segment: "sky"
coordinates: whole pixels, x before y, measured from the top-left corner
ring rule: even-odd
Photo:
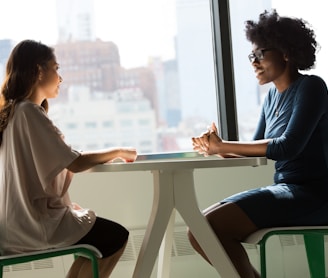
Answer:
[[[120,51],[122,64],[128,66],[136,66],[142,64],[147,64],[149,56],[160,56],[164,59],[168,59],[174,57],[174,38],[176,31],[175,0],[94,0],[95,24],[95,29],[96,37],[106,41],[112,41],[118,45]],[[0,0],[0,8],[1,12],[0,21],[0,39],[4,39],[8,38],[18,41],[29,38],[40,41],[47,44],[56,44],[58,35],[57,30],[56,5],[56,0]]]
[[[164,60],[173,58],[175,54],[174,37],[177,33],[176,27],[175,0],[94,0],[94,5],[96,36],[105,41],[112,41],[118,45],[123,66],[128,67],[147,65],[149,56],[161,56]],[[0,39],[8,38],[18,41],[28,38],[37,40],[49,44],[55,44],[57,40],[56,0],[0,0]],[[318,40],[323,47],[328,44],[324,30],[326,17],[324,5],[325,0],[289,0],[272,0],[273,5],[281,15],[286,14],[304,18],[314,26]],[[326,61],[328,51],[323,51],[318,56],[318,60]]]

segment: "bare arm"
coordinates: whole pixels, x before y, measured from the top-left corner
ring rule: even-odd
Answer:
[[[133,148],[115,148],[111,149],[93,152],[84,152],[69,165],[67,169],[75,173],[79,172],[84,171],[98,164],[102,164],[108,162],[110,162],[116,159],[120,159],[126,162],[132,162],[136,160],[137,154],[136,150]]]
[[[208,150],[213,154],[234,154],[240,156],[265,156],[266,154],[267,146],[270,141],[271,140],[266,139],[248,142],[229,141],[225,141],[221,140],[220,142],[217,138],[211,139],[210,137],[210,141],[218,141],[214,144],[210,144],[212,145],[210,149]],[[211,135],[212,138],[216,135]]]

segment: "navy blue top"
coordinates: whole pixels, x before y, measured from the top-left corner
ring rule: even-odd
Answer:
[[[307,185],[311,186],[318,185],[328,185],[328,102],[327,87],[324,81],[320,77],[312,75],[302,75],[283,93],[279,93],[276,88],[271,88],[268,93],[265,99],[259,123],[254,136],[254,140],[269,138],[274,139],[268,144],[266,156],[269,158],[276,161],[275,168],[274,183],[289,183]],[[276,110],[280,112],[276,116]]]

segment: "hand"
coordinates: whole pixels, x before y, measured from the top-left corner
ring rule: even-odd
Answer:
[[[72,204],[71,202],[71,207],[75,210],[79,210],[84,209],[78,204],[73,202]]]
[[[193,137],[192,139],[193,149],[199,153],[204,155],[205,156],[211,155],[213,154],[217,154],[216,149],[216,145],[221,142],[222,142],[222,140],[218,135],[218,131],[216,126],[213,122],[212,124],[208,129],[207,131],[203,133],[198,137]]]
[[[119,158],[124,161],[128,163],[134,162],[136,160],[137,156],[137,152],[135,148],[122,148],[120,152],[120,154]]]
[[[209,134],[209,131],[203,133],[199,136],[197,137],[192,137],[192,141],[193,149],[194,150],[201,154],[207,155],[207,153],[209,146],[209,141],[208,141],[210,133]]]
[[[231,153],[224,153],[220,150],[222,150],[222,144],[223,140],[221,138],[218,134],[218,131],[216,126],[213,122],[210,129],[210,134],[208,139],[209,143],[209,147],[207,153],[207,155],[216,155],[222,158],[231,158],[242,157],[242,156]]]
[[[221,137],[218,134],[218,130],[214,122],[212,124],[209,130],[210,133],[208,138],[209,144],[207,155],[217,155],[221,157],[224,157],[222,153],[220,152],[220,148],[222,141]]]

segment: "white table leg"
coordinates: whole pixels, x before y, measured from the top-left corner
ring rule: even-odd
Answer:
[[[173,209],[167,228],[164,237],[162,241],[161,247],[159,251],[158,262],[158,267],[157,278],[169,278],[170,276],[171,253],[172,251],[173,237],[175,222],[175,209]]]
[[[203,215],[200,211],[198,205],[195,193],[194,185],[193,172],[192,170],[180,170],[174,174],[174,192],[175,206],[190,229],[196,239],[206,254],[222,278],[234,278],[239,276],[236,270],[216,236]]]
[[[164,172],[157,170],[153,171],[154,185],[154,190],[153,205],[146,231],[140,251],[138,257],[133,275],[133,278],[146,278],[150,277],[155,263],[162,240],[174,207],[173,182],[172,174],[169,172]]]

